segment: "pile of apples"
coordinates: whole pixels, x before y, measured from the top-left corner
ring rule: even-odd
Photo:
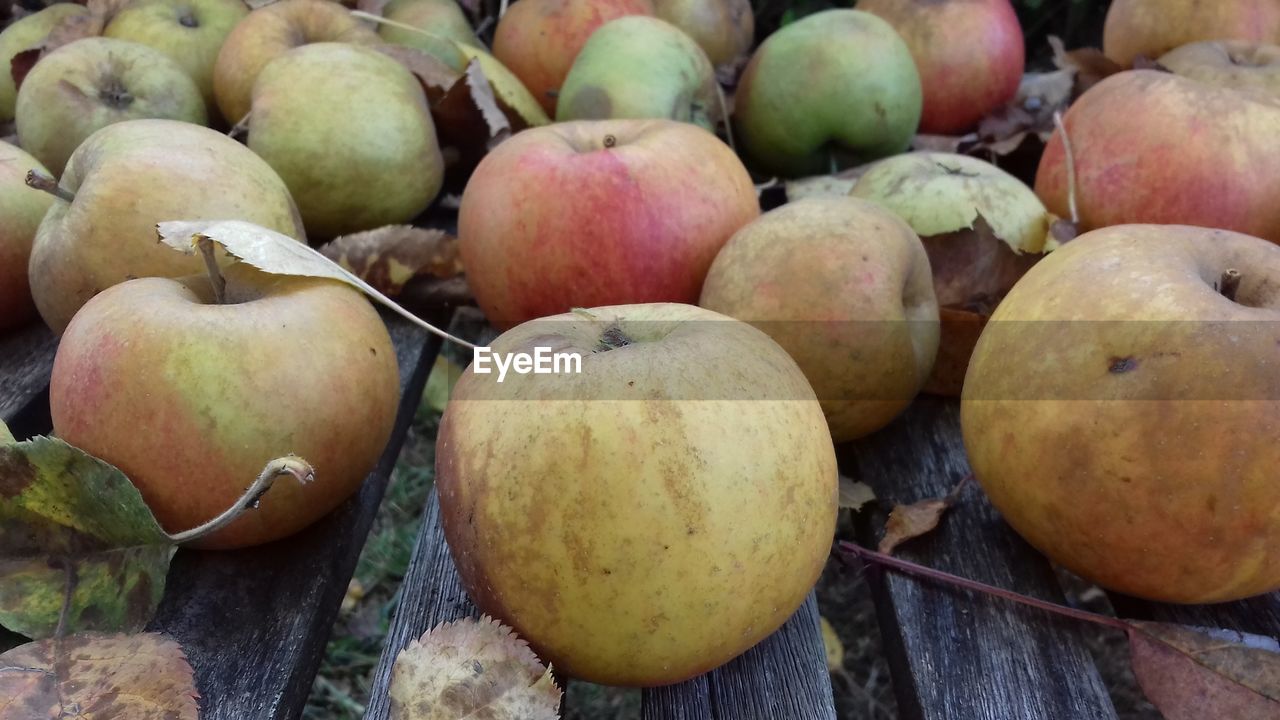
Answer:
[[[684,680],[728,661],[780,627],[812,588],[828,556],[837,514],[836,442],[870,442],[924,391],[960,397],[965,443],[977,478],[1013,526],[1053,560],[1112,589],[1159,600],[1207,603],[1280,588],[1280,488],[1269,478],[1280,461],[1280,248],[1280,47],[1280,11],[1272,0],[1115,0],[1107,20],[1104,52],[1120,70],[1076,97],[1044,151],[1033,186],[977,157],[912,149],[920,135],[963,135],[1017,100],[1024,80],[1024,36],[1009,0],[871,0],[806,16],[760,38],[748,0],[518,0],[504,10],[487,46],[455,0],[394,0],[351,8],[330,0],[280,0],[251,10],[239,0],[122,0],[114,6],[57,4],[12,23],[0,36],[0,121],[13,117],[19,146],[0,145],[0,327],[17,327],[37,312],[61,337],[50,394],[56,433],[124,469],[170,531],[217,514],[269,459],[294,451],[315,466],[319,487],[279,489],[208,545],[233,548],[280,538],[315,520],[353,492],[382,449],[396,412],[398,367],[384,325],[358,291],[337,283],[225,266],[226,296],[214,294],[200,261],[156,245],[155,223],[178,219],[243,219],[309,243],[417,218],[439,202],[457,155],[442,143],[431,94],[431,68],[478,74],[522,121],[511,135],[495,135],[458,198],[458,248],[477,304],[501,334],[493,354],[576,353],[580,373],[462,374],[441,421],[436,476],[446,535],[465,585],[479,608],[513,626],[548,661],[571,676],[612,684],[655,685]],[[762,214],[763,185],[859,167],[849,192],[795,200]],[[99,33],[30,55],[78,23],[101,24]],[[41,192],[28,187],[27,171],[56,176]],[[1069,218],[1084,234],[1055,232]]]

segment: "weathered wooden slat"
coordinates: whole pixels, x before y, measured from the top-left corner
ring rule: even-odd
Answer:
[[[46,392],[58,341],[55,335],[39,320],[0,337],[0,420],[10,424]]]
[[[821,641],[815,597],[811,594],[802,608],[776,633],[721,669],[678,685],[644,692],[644,720],[722,719],[727,720],[805,720],[834,718],[834,704]],[[443,534],[437,497],[433,488],[412,559],[401,588],[399,608],[394,616],[375,677],[364,720],[387,720],[390,708],[387,694],[394,661],[404,647],[438,623],[478,614],[463,590]],[[459,309],[449,329],[453,335],[485,344],[496,335],[474,308]]]
[[[394,662],[403,649],[435,625],[465,617],[478,617],[479,613],[462,588],[461,581],[444,539],[438,500],[433,486],[427,503],[420,532],[398,595],[398,603],[373,680],[371,696],[368,700],[365,720],[387,720],[390,712],[389,688]]]
[[[1110,595],[1119,616],[1137,619],[1146,619],[1204,627],[1221,628],[1280,638],[1280,591],[1234,602],[1205,605],[1181,605],[1153,603],[1115,594]]]
[[[393,434],[383,455],[357,495],[328,516],[297,535],[269,545],[232,552],[179,551],[170,572],[165,597],[149,629],[169,634],[185,647],[201,694],[202,720],[295,720],[303,709],[345,591],[378,508],[440,343],[439,339],[393,316],[385,314],[400,364],[402,398]]]
[[[1035,610],[895,573],[868,570],[902,719],[1029,720],[1112,720],[1117,716],[1077,625]],[[878,509],[861,522],[860,540],[871,547],[880,538],[885,512],[894,501],[908,502],[944,495],[969,472],[960,434],[957,401],[921,396],[903,416],[875,435],[839,448],[842,472],[871,485],[879,498]],[[901,546],[894,554],[915,562],[1047,600],[1062,602],[1061,591],[1049,564],[1006,525],[976,486],[970,486],[936,531]]]

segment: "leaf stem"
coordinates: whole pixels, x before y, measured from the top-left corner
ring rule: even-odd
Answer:
[[[1100,614],[1068,607],[962,577],[877,552],[846,541],[839,541],[840,558],[849,565],[850,557],[888,567],[910,575],[921,577],[953,585],[965,589],[989,595],[1059,615],[1128,632],[1131,625],[1119,619]]]
[[[69,203],[74,201],[75,197],[74,193],[60,187],[55,179],[33,169],[28,171],[25,180],[26,185],[34,189],[40,190],[50,194]]]
[[[204,260],[207,273],[209,277],[216,303],[220,305],[226,303],[226,281],[218,266],[215,253],[215,247],[212,240],[201,235],[197,240],[197,246]]]
[[[262,496],[271,488],[278,477],[289,474],[302,484],[306,484],[314,480],[314,470],[306,461],[299,457],[291,455],[270,461],[261,473],[232,507],[213,519],[195,528],[168,537],[175,544],[187,544],[221,530],[250,509],[256,508]]]
[[[1060,133],[1065,152],[1065,157],[1068,187],[1068,199],[1070,216],[1073,224],[1078,225],[1079,221],[1076,192],[1076,171],[1073,151],[1060,109],[1055,111],[1053,117],[1054,123]]]

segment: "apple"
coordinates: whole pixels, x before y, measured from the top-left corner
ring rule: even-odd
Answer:
[[[494,56],[513,72],[531,92],[549,115],[556,113],[556,96],[578,53],[595,30],[610,20],[629,15],[653,15],[652,0],[522,0],[511,5],[497,24],[492,48]]]
[[[923,105],[919,132],[946,135],[961,135],[974,128],[982,118],[1012,100],[1017,93],[1022,78],[1025,59],[1024,38],[1018,18],[1009,0],[859,0],[857,8],[883,18],[897,30],[910,48],[921,78]]]
[[[248,145],[282,177],[296,203],[310,237],[320,240],[391,224],[407,223],[427,208],[442,187],[444,164],[426,98],[418,79],[396,61],[372,49],[343,43],[314,43],[289,51],[264,67],[254,88]],[[362,108],[360,112],[316,112],[316,108],[345,106]]]
[[[559,93],[556,114],[557,121],[633,118],[665,118],[696,124],[713,132],[724,116],[714,68],[704,52],[688,35],[670,23],[649,16],[628,16],[607,22],[593,33],[578,55]]]
[[[26,76],[17,96],[15,122],[19,144],[56,175],[61,175],[68,160],[79,144],[96,131],[111,124],[133,119],[152,118],[178,120],[201,125],[207,122],[206,109],[198,87],[177,63],[158,51],[140,44],[103,37],[91,37],[72,42],[42,57]]]
[[[238,142],[207,128],[171,120],[134,120],[111,125],[89,137],[73,154],[60,181],[61,192],[74,194],[74,201],[56,200],[40,224],[32,250],[29,271],[32,294],[43,320],[60,334],[77,310],[95,294],[131,278],[148,276],[181,277],[202,271],[203,260],[185,256],[156,243],[156,223],[178,219],[240,219],[304,240],[305,236],[297,210],[283,181],[264,161]]]
[[[939,314],[927,254],[915,232],[898,216],[874,203],[851,197],[812,197],[785,204],[738,230],[716,257],[702,289],[700,306],[751,323],[767,333],[794,358],[815,390],[836,443],[866,436],[888,424],[912,402],[930,375],[939,344]]]
[[[1280,45],[1260,44],[1241,41],[1204,41],[1186,45],[1169,52],[1159,58],[1158,63],[1176,74],[1216,86],[1238,90],[1257,91],[1280,98]]]
[[[207,278],[142,278],[116,285],[91,299],[74,318],[60,340],[50,380],[50,406],[54,432],[58,437],[120,468],[136,486],[164,529],[174,533],[202,524],[232,505],[270,460],[294,453],[314,467],[316,480],[305,487],[286,481],[275,484],[256,509],[198,544],[219,549],[261,544],[290,535],[317,520],[354,493],[377,462],[392,431],[399,402],[399,376],[395,352],[383,321],[360,291],[335,280],[265,274],[241,263],[226,268],[227,302],[216,304]]]
[[[392,0],[383,7],[382,16],[388,20],[418,28],[434,35],[460,43],[483,47],[463,12],[455,0]],[[386,42],[410,46],[418,46],[426,36],[391,24],[380,24],[378,32]]]
[[[1103,29],[1103,50],[1107,57],[1124,67],[1131,67],[1138,56],[1154,59],[1180,46],[1202,40],[1240,40],[1256,42],[1280,42],[1280,4],[1272,0],[1215,0],[1208,2],[1201,0],[1113,0],[1108,10]]]
[[[941,345],[926,391],[946,395],[959,395],[977,333],[994,307],[1031,265],[1059,245],[1049,232],[1054,219],[1031,189],[1007,172],[983,160],[959,154],[936,152],[914,152],[891,157],[876,163],[860,177],[848,194],[880,204],[904,220],[922,240],[932,271],[933,284],[941,311]]]
[[[216,102],[213,92],[213,67],[221,46],[232,29],[249,11],[243,0],[134,0],[112,18],[104,31],[104,36],[141,43],[160,51],[179,64],[196,83],[208,108],[216,108]]]
[[[67,2],[53,4],[37,12],[15,21],[0,33],[0,122],[7,122],[13,119],[17,91],[12,74],[11,60],[15,54],[40,47],[54,27],[68,17],[88,14],[89,10],[83,5]]]
[[[1064,124],[1071,142],[1075,171],[1075,194],[1082,231],[1129,223],[1184,224],[1233,230],[1280,242],[1280,173],[1280,99],[1209,85],[1168,73],[1137,69],[1110,76],[1084,93],[1064,115]],[[1035,181],[1036,193],[1052,213],[1067,218],[1070,212],[1066,155],[1060,132],[1055,131],[1042,155]]]
[[[1280,458],[1280,376],[1274,366],[1280,331],[1280,248],[1265,240],[1224,230],[1165,225],[1123,225],[1086,233],[1049,255],[1023,277],[996,310],[976,347],[965,384],[960,413],[964,441],[975,476],[997,509],[1020,534],[1058,564],[1110,590],[1156,601],[1200,604],[1232,600],[1280,589],[1280,487],[1273,481]],[[1230,271],[1238,271],[1238,290],[1228,292]]]
[[[654,0],[654,9],[656,16],[677,26],[695,40],[715,66],[730,65],[749,54],[754,41],[755,24],[754,14],[750,0]]]
[[[458,220],[459,247],[470,287],[490,323],[504,330],[528,320],[586,306],[656,302],[696,303],[705,276],[718,251],[734,232],[760,214],[752,179],[731,149],[713,134],[692,124],[660,119],[565,122],[521,131],[499,145],[481,160],[462,193]]]
[[[921,81],[908,47],[892,26],[875,15],[857,10],[838,9],[815,13],[785,26],[768,37],[755,52],[740,79],[735,101],[734,128],[740,145],[754,165],[771,174],[786,176],[814,175],[830,171],[838,154],[853,155],[853,165],[905,151],[915,134],[921,114]]]
[[[490,347],[499,357],[548,349],[581,357],[580,374],[508,374],[502,383],[472,363],[460,378],[442,416],[436,450],[436,478],[444,533],[466,591],[481,610],[512,626],[546,662],[573,678],[609,685],[650,686],[673,683],[704,673],[732,659],[778,629],[800,605],[821,572],[830,549],[837,511],[837,481],[834,449],[814,391],[787,352],[753,326],[695,306],[659,303],[595,308],[528,322],[502,334]]]
[[[0,141],[0,216],[3,220],[0,224],[0,333],[18,327],[36,317],[36,310],[30,294],[27,271],[30,252],[37,228],[53,201],[53,196],[29,187],[25,181],[28,171],[34,170],[47,175],[47,170],[34,158],[16,146]]]
[[[213,75],[213,91],[223,117],[230,123],[238,124],[250,110],[253,87],[258,75],[271,60],[298,46],[318,42],[340,42],[372,46],[383,41],[378,33],[351,15],[349,10],[338,3],[327,0],[280,0],[253,11],[236,25],[226,39],[215,61]]]

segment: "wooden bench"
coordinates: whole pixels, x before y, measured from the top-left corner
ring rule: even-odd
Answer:
[[[401,369],[402,402],[392,441],[359,493],[328,517],[298,535],[267,546],[234,552],[179,551],[172,567],[164,600],[150,628],[173,636],[188,652],[202,699],[202,719],[293,720],[300,716],[357,559],[380,503],[428,373],[441,346],[438,338],[386,313]],[[890,572],[867,569],[902,719],[962,720],[1113,719],[1118,716],[1083,638],[1095,630],[1020,606]],[[816,601],[813,594],[780,631],[720,669],[679,685],[643,691],[643,720],[829,720],[836,717],[819,629]],[[857,535],[864,544],[875,545],[890,500],[910,501],[943,495],[969,472],[960,438],[957,401],[923,396],[900,418],[876,436],[838,448],[842,472],[871,484],[882,502],[859,516]],[[1052,567],[1003,523],[976,487],[971,487],[935,532],[901,546],[897,556],[1060,603],[1064,597]],[[478,613],[463,591],[443,537],[437,501],[433,490],[379,665],[365,718],[382,720],[390,716],[386,692],[392,665],[401,648],[437,623]],[[0,416],[20,438],[49,431],[47,384],[57,340],[39,324],[0,337]],[[1172,607],[1113,597],[1123,615],[1237,629],[1280,638],[1280,593],[1241,602],[1215,606]],[[473,338],[493,337],[477,312],[435,312],[428,320]],[[0,648],[16,644],[21,639],[0,636]]]

